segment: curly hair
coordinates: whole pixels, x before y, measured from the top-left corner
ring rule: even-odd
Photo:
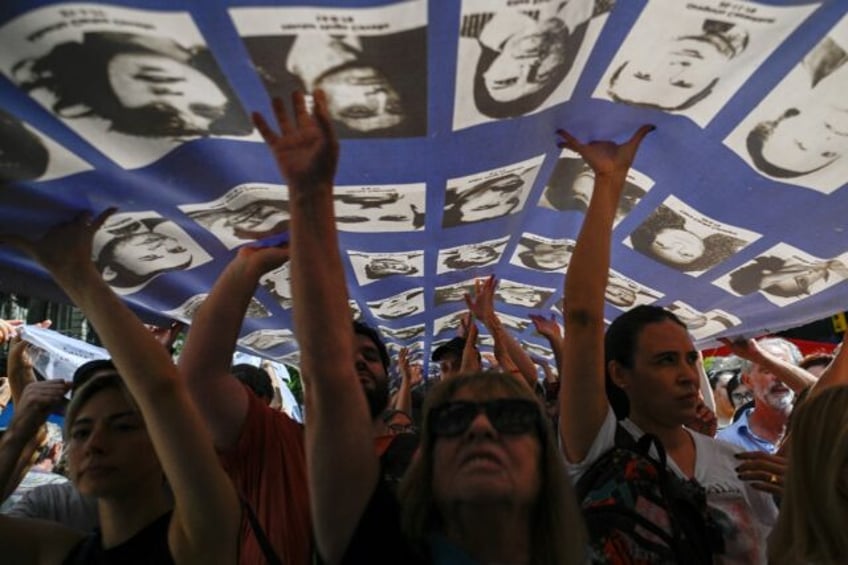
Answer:
[[[85,34],[81,42],[67,42],[57,45],[48,53],[36,59],[27,59],[17,62],[12,68],[13,76],[25,71],[31,77],[18,85],[27,92],[44,88],[56,96],[51,108],[55,114],[64,118],[100,117],[110,122],[110,128],[114,131],[135,136],[180,138],[192,136],[223,135],[248,135],[253,129],[245,112],[238,103],[234,93],[208,49],[199,46],[189,51],[173,42],[169,53],[143,45],[144,36],[133,34],[109,32],[91,32]],[[208,128],[199,128],[186,123],[177,109],[162,103],[151,103],[134,109],[124,106],[115,93],[109,77],[108,67],[114,57],[128,54],[163,56],[172,58],[202,73],[214,83],[228,100],[221,116],[211,122]],[[155,38],[160,41],[171,41],[164,38]],[[180,58],[175,57],[174,53],[180,53]]]
[[[724,261],[736,253],[747,244],[744,240],[724,234],[716,233],[702,238],[704,250],[702,254],[687,263],[683,264],[669,260],[656,254],[652,247],[656,237],[665,229],[677,229],[685,231],[686,220],[680,215],[664,205],[660,205],[647,219],[630,234],[630,239],[634,249],[656,261],[677,270],[688,271],[704,271]]]

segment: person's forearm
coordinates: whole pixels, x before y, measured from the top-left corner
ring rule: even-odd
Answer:
[[[561,382],[560,395],[560,431],[567,458],[573,462],[581,461],[585,456],[607,412],[608,406],[605,394],[604,375],[604,323],[603,314],[605,290],[610,263],[611,232],[618,200],[627,174],[623,173],[612,177],[596,175],[593,195],[571,259],[564,286],[564,295],[567,306],[564,315],[566,331],[559,368]]]
[[[208,385],[212,379],[231,379],[230,370],[233,354],[244,317],[258,282],[257,275],[245,268],[245,262],[237,258],[228,264],[216,281],[212,289],[194,316],[184,347],[180,355],[179,364],[180,373],[193,389],[197,388],[201,389]]]
[[[354,367],[355,351],[344,275],[334,218],[332,186],[292,187],[291,250],[291,267],[295,333],[300,346],[307,418],[306,428],[307,458],[316,542],[321,555],[327,562],[337,562],[346,548],[378,478],[378,462],[373,446],[373,434],[367,404]]]
[[[514,366],[531,389],[534,389],[537,381],[537,374],[535,366],[532,360],[520,344],[506,331],[496,313],[492,312],[484,321],[496,343],[500,344]]]
[[[36,381],[36,377],[32,368],[23,364],[19,356],[26,353],[17,350],[17,348],[26,346],[21,343],[13,345],[8,358],[7,369],[7,374],[12,400],[15,405],[19,405],[21,396],[25,387],[29,384]]]
[[[0,442],[0,495],[3,502],[17,488],[32,459],[38,444],[34,436],[23,432],[15,425],[14,421],[4,433]]]
[[[411,375],[405,374],[401,377],[401,382],[398,391],[394,406],[394,408],[408,414],[412,414],[412,398],[410,382]]]
[[[758,348],[758,353],[753,361],[776,376],[778,379],[797,394],[806,388],[816,383],[816,377],[804,369],[792,363],[775,356],[765,349]]]

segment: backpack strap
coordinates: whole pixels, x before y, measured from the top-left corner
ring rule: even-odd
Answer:
[[[283,565],[282,561],[276,553],[253,511],[251,506],[244,498],[240,496],[241,507],[246,514],[255,537],[269,565]]]

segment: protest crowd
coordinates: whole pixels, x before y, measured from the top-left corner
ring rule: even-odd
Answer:
[[[67,380],[35,372],[22,320],[0,320],[0,339],[8,348],[5,378],[14,413],[0,440],[0,561],[7,563],[455,564],[710,563],[837,564],[848,560],[848,351],[803,356],[792,342],[775,336],[724,341],[731,355],[704,360],[682,320],[665,308],[641,305],[626,311],[607,326],[604,317],[612,229],[629,170],[641,143],[651,143],[652,126],[642,126],[625,142],[580,140],[559,129],[558,145],[577,153],[594,172],[594,188],[563,284],[564,328],[552,317],[532,315],[530,321],[554,351],[555,367],[525,349],[495,313],[496,278],[480,279],[466,296],[467,310],[458,336],[430,352],[440,376],[430,379],[405,348],[392,360],[378,331],[351,318],[334,214],[333,183],[340,150],[324,93],[316,89],[313,109],[297,91],[289,104],[275,100],[273,123],[257,113],[252,117],[289,187],[288,240],[276,246],[241,246],[195,314],[178,356],[170,349],[183,327],[151,328],[142,323],[91,262],[92,238],[115,210],[84,211],[35,240],[18,234],[0,234],[0,242],[24,251],[43,266],[94,327],[110,357],[81,364]],[[304,424],[283,413],[266,367],[232,363],[239,331],[261,277],[288,262],[304,399]],[[481,328],[494,337],[494,356],[482,356],[477,348]],[[398,386],[391,388],[389,374],[400,374]]]

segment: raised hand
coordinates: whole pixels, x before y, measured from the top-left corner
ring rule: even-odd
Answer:
[[[109,208],[93,219],[90,212],[82,212],[70,221],[54,226],[38,240],[30,240],[15,234],[0,234],[0,242],[12,245],[27,253],[59,279],[64,275],[74,276],[86,269],[93,269],[92,256],[92,240],[94,235],[116,208]]]
[[[41,425],[45,422],[51,411],[60,408],[65,402],[64,396],[70,387],[70,383],[55,380],[41,381],[28,384],[24,389],[17,406],[10,426],[14,426],[20,433],[34,436]]]
[[[323,91],[315,90],[313,94],[314,102],[314,114],[309,114],[303,92],[298,91],[292,94],[293,119],[288,117],[284,102],[278,98],[273,99],[273,106],[280,134],[273,131],[261,114],[253,113],[253,121],[268,146],[272,152],[282,173],[288,181],[290,190],[318,185],[331,186],[337,167],[339,151],[339,144],[331,124],[326,97]]]
[[[755,339],[737,339],[733,340],[726,338],[719,338],[719,341],[723,344],[728,347],[731,353],[743,359],[756,362],[762,358],[762,351],[759,347]]]
[[[494,292],[496,284],[494,275],[484,279],[479,279],[475,280],[475,290],[473,298],[470,294],[465,293],[465,300],[468,308],[476,318],[486,323],[490,315],[494,313]]]
[[[284,244],[280,246],[268,247],[251,247],[249,246],[240,248],[234,261],[239,263],[250,276],[257,279],[266,273],[278,268],[288,261],[290,257],[288,244]]]
[[[23,320],[4,320],[0,319],[0,344],[4,343],[17,336],[17,331],[20,326],[23,325]]]
[[[656,128],[651,125],[642,125],[627,142],[620,144],[610,141],[594,141],[587,143],[582,143],[564,129],[558,129],[557,134],[563,139],[557,145],[562,148],[567,148],[579,154],[598,176],[618,174],[626,174],[632,164],[639,146],[646,135]]]
[[[538,333],[550,341],[558,340],[562,340],[562,331],[553,314],[549,318],[536,314],[530,314],[529,317]]]

